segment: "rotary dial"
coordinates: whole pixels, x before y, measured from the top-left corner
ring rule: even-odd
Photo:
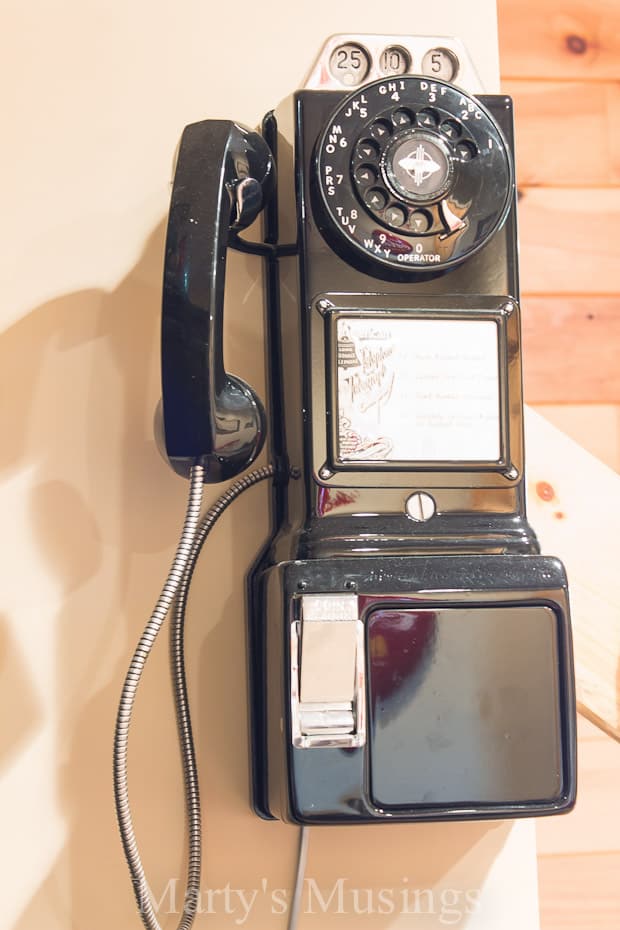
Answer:
[[[337,109],[319,141],[316,154],[321,228],[329,238],[334,232],[342,245],[385,266],[420,273],[454,266],[479,250],[501,226],[509,209],[513,187],[512,163],[504,137],[490,113],[476,100],[451,85],[415,77],[404,77],[393,80],[373,82],[346,98]]]

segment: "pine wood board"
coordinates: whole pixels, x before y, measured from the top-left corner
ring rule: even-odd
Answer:
[[[537,412],[614,471],[620,472],[620,404],[569,404],[559,403],[536,405]]]
[[[544,890],[541,900],[541,926],[545,930],[617,930],[620,925],[620,895],[618,891],[618,877],[620,873],[620,852],[610,853],[591,852],[586,854],[542,856],[538,858],[539,884]]]
[[[501,63],[503,77],[526,77],[571,80],[579,79],[598,80],[612,80],[620,78],[620,4],[615,0],[545,0],[535,3],[530,0],[498,0],[498,25]]]
[[[620,476],[599,461],[530,408],[526,408],[527,492],[529,517],[538,534],[543,552],[559,556],[566,566],[570,589],[578,704],[582,713],[616,739],[620,740],[620,588],[618,528],[620,524]]]
[[[580,715],[578,722],[578,801],[573,811],[565,816],[540,818],[537,822],[537,845],[539,855],[586,853],[595,850],[599,852],[620,852],[620,752],[620,744],[609,737],[593,724]]]
[[[615,295],[618,290],[620,258],[620,188],[546,188],[522,187],[519,205],[519,221],[521,288],[523,294],[582,294]]]
[[[572,82],[521,80],[502,81],[502,90],[514,99],[517,185],[526,186],[610,186],[620,183],[620,84],[606,81],[595,85],[588,81]],[[579,155],[587,149],[587,158]],[[586,149],[581,144],[587,142]]]
[[[620,366],[617,361],[620,344],[620,294],[612,296],[526,296],[522,303],[524,394],[527,403],[584,403],[607,404],[620,402]]]

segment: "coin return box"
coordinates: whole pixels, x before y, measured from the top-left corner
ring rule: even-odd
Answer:
[[[358,601],[355,595],[328,595],[312,594],[296,599],[296,615],[291,628],[291,701],[293,745],[298,748],[327,747],[360,747],[366,742],[365,664],[364,627],[358,616]]]

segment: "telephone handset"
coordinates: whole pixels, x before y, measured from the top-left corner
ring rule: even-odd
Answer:
[[[575,800],[575,705],[567,580],[559,560],[542,555],[525,511],[520,331],[512,113],[510,97],[483,93],[467,52],[458,40],[432,37],[335,36],[327,41],[304,89],[264,119],[261,135],[230,122],[206,120],[186,128],[181,143],[173,186],[165,261],[162,342],[163,422],[167,454],[176,472],[217,482],[241,474],[259,454],[265,434],[263,407],[251,388],[223,369],[222,314],[226,246],[231,245],[264,256],[272,469],[242,477],[216,516],[245,485],[275,473],[272,535],[249,575],[248,641],[252,803],[257,814],[304,825],[527,816],[569,811]],[[236,235],[264,208],[264,244],[242,243]]]
[[[225,372],[223,360],[223,317],[226,252],[231,234],[250,226],[267,201],[275,185],[275,169],[272,156],[262,136],[227,120],[210,120],[187,126],[180,142],[168,222],[162,304],[162,405],[165,452],[175,471],[187,477],[192,463],[199,462],[205,466],[205,482],[223,481],[244,471],[260,453],[265,437],[265,417],[261,400],[244,381]]]

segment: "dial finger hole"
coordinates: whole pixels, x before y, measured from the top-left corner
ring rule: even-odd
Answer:
[[[467,140],[461,140],[455,148],[456,153],[461,162],[467,162],[472,160],[478,153],[477,147],[471,142]]]
[[[356,145],[355,156],[359,162],[364,162],[376,159],[379,157],[380,151],[378,144],[372,139],[363,139]]]
[[[365,193],[364,200],[365,204],[374,212],[383,210],[387,204],[388,200],[387,194],[381,188],[373,188]]]
[[[379,143],[382,143],[388,139],[391,134],[392,130],[390,123],[386,120],[376,120],[370,128],[370,136]]]
[[[462,127],[457,121],[448,119],[442,122],[440,128],[443,134],[449,139],[453,141],[458,139],[462,133]]]
[[[432,226],[433,219],[430,213],[426,210],[419,209],[414,211],[413,211],[409,219],[409,225],[414,234],[421,235],[425,234]]]
[[[400,227],[405,224],[407,217],[407,212],[403,207],[396,205],[390,205],[385,212],[385,221],[390,225],[396,227]]]
[[[416,119],[417,124],[428,129],[436,128],[439,122],[439,116],[437,112],[430,108],[424,108],[418,112]]]
[[[392,114],[392,122],[397,129],[401,129],[411,125],[414,121],[415,117],[413,112],[406,108],[397,108]]]
[[[378,176],[377,171],[370,165],[363,165],[355,170],[354,176],[357,183],[362,187],[366,187],[376,183]]]

